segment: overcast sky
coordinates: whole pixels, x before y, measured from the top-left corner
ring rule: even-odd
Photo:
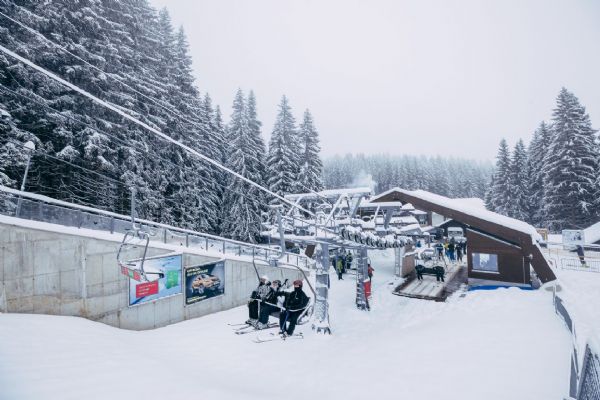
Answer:
[[[176,26],[183,25],[190,43],[198,87],[219,103],[228,121],[236,88],[255,91],[265,139],[270,136],[281,95],[286,93],[298,121],[306,107],[312,112],[319,132],[324,156],[352,152],[406,154],[448,155],[485,160],[495,156],[499,140],[504,136],[512,147],[520,136],[528,141],[541,120],[549,118],[561,85],[572,91],[586,107],[595,128],[600,128],[600,1],[508,0],[489,1],[427,0],[401,1],[397,0],[150,0],[158,8],[167,7]]]

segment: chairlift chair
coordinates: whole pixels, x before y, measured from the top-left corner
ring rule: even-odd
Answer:
[[[137,281],[150,281],[147,275],[156,275],[159,277],[151,280],[155,280],[164,277],[164,274],[157,272],[146,272],[144,269],[144,264],[146,260],[147,252],[149,246],[150,236],[148,233],[139,229],[134,229],[126,232],[119,247],[117,255],[117,261],[122,273]],[[138,247],[140,245],[144,247],[142,258],[140,259],[126,261],[121,259],[121,255],[122,251]]]

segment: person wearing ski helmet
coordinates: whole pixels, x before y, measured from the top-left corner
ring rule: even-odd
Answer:
[[[302,288],[303,284],[302,280],[296,280],[293,282],[294,288],[293,292],[286,293],[284,304],[284,310],[280,315],[280,333],[284,336],[292,336],[299,317],[308,304],[309,300],[308,296],[303,292]]]

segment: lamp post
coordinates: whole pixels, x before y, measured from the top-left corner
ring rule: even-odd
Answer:
[[[28,141],[24,144],[24,148],[27,154],[27,161],[23,179],[20,191],[24,191],[25,189],[26,182],[30,165],[32,155],[35,150],[35,145],[33,141]],[[22,200],[21,196],[19,196],[16,213],[16,217],[19,217],[20,215],[21,206]]]

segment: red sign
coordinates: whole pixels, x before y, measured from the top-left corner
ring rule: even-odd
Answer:
[[[157,281],[142,283],[136,285],[136,298],[139,298],[152,295],[158,293],[159,286],[158,283],[158,279]]]
[[[369,279],[368,281],[364,281],[364,286],[365,296],[368,300],[371,296],[371,282]]]

